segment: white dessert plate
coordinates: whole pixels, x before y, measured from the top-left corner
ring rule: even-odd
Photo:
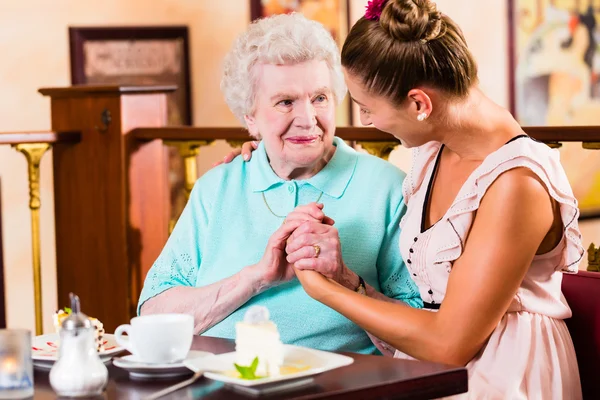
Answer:
[[[208,352],[191,350],[184,361],[175,363],[165,363],[159,364],[142,362],[134,355],[129,355],[112,359],[113,365],[126,370],[129,372],[130,377],[139,379],[170,378],[190,374],[193,372],[185,365],[185,362],[190,362],[215,355]]]
[[[58,358],[58,350],[60,342],[60,338],[58,333],[50,333],[52,334],[47,334],[36,336],[32,338],[32,359],[39,361],[56,361]],[[125,349],[119,346],[116,341],[114,335],[110,334],[105,334],[103,337],[105,350],[99,353],[100,359],[106,359],[125,350]]]
[[[194,372],[205,371],[204,376],[210,379],[244,387],[255,387],[280,382],[285,382],[315,375],[327,371],[349,365],[355,362],[353,358],[339,354],[291,345],[284,345],[284,364],[282,368],[282,375],[262,378],[253,380],[241,379],[237,373],[234,364],[236,360],[236,352],[220,354],[208,357],[184,361],[185,365]]]

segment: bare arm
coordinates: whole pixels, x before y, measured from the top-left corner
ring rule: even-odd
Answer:
[[[321,275],[312,271],[295,271],[309,295],[340,312],[377,337],[415,358],[463,366],[474,357],[481,348],[508,308],[540,245],[549,231],[554,218],[552,202],[544,186],[529,169],[519,168],[504,173],[491,186],[482,201],[461,257],[455,261],[448,282],[446,296],[438,313],[412,308],[403,304],[386,302],[357,294],[331,282]]]
[[[232,276],[207,286],[198,288],[194,287],[178,286],[167,290],[145,302],[141,309],[141,314],[176,313],[193,314],[195,322],[194,334],[198,334],[203,332],[220,322],[250,299],[264,290],[260,273],[257,266],[249,266]]]
[[[365,331],[374,345],[379,349],[382,354],[386,356],[394,356],[396,349],[392,346],[369,332]],[[367,284],[366,291],[366,295],[374,299],[387,302],[394,303],[400,303],[404,304],[403,300],[399,300],[388,297],[382,293],[381,293],[376,290],[371,286]]]
[[[183,313],[193,315],[195,322],[195,333],[201,333],[218,323],[254,296],[280,283],[291,280],[294,276],[294,272],[290,265],[285,261],[285,242],[290,235],[303,221],[291,221],[278,229],[270,238],[264,255],[260,262],[254,265],[243,268],[240,272],[207,286],[201,287],[179,286],[173,287],[149,299],[142,305],[140,314],[175,313]]]

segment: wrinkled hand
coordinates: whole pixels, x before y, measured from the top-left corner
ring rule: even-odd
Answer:
[[[311,221],[316,222],[320,222],[327,225],[334,225],[335,221],[329,217],[324,214],[323,210],[323,204],[313,203],[308,204],[299,206],[295,208],[292,212],[287,215],[285,219],[285,223],[292,221],[300,220],[306,222]]]
[[[289,238],[286,248],[288,262],[293,265],[296,270],[310,270],[315,271],[347,288],[354,290],[358,285],[358,276],[346,266],[342,258],[340,238],[337,229],[332,226],[317,222],[305,222],[294,231]],[[319,246],[320,250],[317,258],[317,250],[315,246]]]
[[[224,163],[229,163],[235,158],[242,153],[244,161],[249,161],[251,158],[251,153],[258,148],[258,141],[248,141],[250,142],[245,142],[242,146],[241,150],[237,149],[232,150],[229,154],[224,157],[222,161],[215,162],[212,166],[213,168]]]
[[[269,239],[267,246],[262,258],[257,264],[252,267],[260,274],[258,291],[262,291],[269,288],[290,280],[296,275],[291,263],[286,260],[285,246],[287,240],[295,229],[305,222],[297,220],[282,225]]]

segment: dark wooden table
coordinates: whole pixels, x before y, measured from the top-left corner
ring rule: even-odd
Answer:
[[[356,359],[354,364],[317,375],[314,380],[314,385],[281,395],[265,396],[268,400],[291,399],[371,399],[429,399],[467,392],[467,373],[465,368],[446,366],[428,362],[401,360],[386,357],[343,353]],[[187,378],[187,377],[170,380],[139,381],[130,379],[126,371],[111,365],[109,369],[109,384],[101,399],[132,399],[139,400],[150,394]],[[251,399],[248,395],[239,394],[223,384],[203,377],[194,384],[171,394],[163,399],[194,399],[226,400]],[[199,336],[194,339],[192,349],[212,352],[216,354],[234,351],[234,344],[231,340]],[[55,399],[56,395],[49,385],[49,372],[35,370],[35,400]]]

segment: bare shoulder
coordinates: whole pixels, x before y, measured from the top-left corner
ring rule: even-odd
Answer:
[[[527,203],[533,203],[547,198],[550,202],[550,195],[545,185],[539,177],[531,170],[525,167],[517,167],[509,170],[499,175],[497,179],[491,184],[484,198],[487,197],[489,201],[523,200]]]
[[[545,234],[552,225],[554,218],[554,202],[542,180],[532,171],[525,167],[519,167],[504,172],[490,185],[481,202],[478,212],[478,217],[482,217],[489,222],[493,221],[494,225],[503,225],[508,228],[518,226],[522,229],[529,230],[539,230]]]

